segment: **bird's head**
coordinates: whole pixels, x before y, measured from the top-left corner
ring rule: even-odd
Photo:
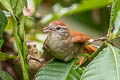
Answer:
[[[55,21],[51,22],[48,26],[43,29],[43,32],[50,33],[54,32],[59,33],[64,33],[69,32],[69,29],[68,28],[63,22],[59,21]]]

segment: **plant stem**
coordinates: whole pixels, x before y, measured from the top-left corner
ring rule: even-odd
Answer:
[[[107,44],[104,42],[100,48],[94,53],[89,57],[90,58],[86,60],[81,66],[86,66],[99,54],[106,46],[107,48]]]
[[[14,18],[11,18],[13,27],[14,34],[15,40],[17,46],[18,52],[19,58],[20,56],[20,61],[22,66],[23,76],[24,80],[29,80],[27,70],[27,66],[26,65],[22,54],[24,54],[23,50],[22,52],[23,44],[21,47],[22,41],[20,39],[20,35],[19,37],[17,30],[18,32],[17,20],[16,22]]]

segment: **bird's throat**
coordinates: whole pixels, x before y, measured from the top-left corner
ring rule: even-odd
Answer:
[[[50,33],[49,36],[55,39],[55,38],[65,40],[70,37],[70,34],[66,32],[67,33],[62,33],[52,32],[54,33]]]

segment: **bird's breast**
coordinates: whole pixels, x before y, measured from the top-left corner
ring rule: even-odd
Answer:
[[[49,35],[48,38],[47,42],[47,46],[51,47],[49,48],[53,50],[53,48],[55,52],[56,51],[61,52],[59,51],[64,51],[66,50],[64,49],[69,50],[65,48],[69,48],[73,46],[73,43],[70,42],[71,38],[66,38],[64,41],[61,36],[53,34],[54,35]]]
[[[76,44],[72,42],[71,43],[71,38],[67,38],[63,40],[61,37],[62,36],[56,35],[58,36],[54,35],[48,35],[48,38],[45,44],[48,48],[49,49],[48,52],[49,54],[58,59],[62,60],[67,61],[73,58],[74,57],[76,57],[80,50],[80,45]]]

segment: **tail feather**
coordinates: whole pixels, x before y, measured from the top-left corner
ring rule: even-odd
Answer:
[[[96,51],[97,49],[97,48],[91,45],[86,45],[88,46],[85,46],[83,51],[84,53],[88,53],[90,55]],[[79,57],[78,60],[79,58],[79,62],[77,64],[79,67],[81,65],[84,59],[83,57]]]
[[[97,50],[97,48],[91,45],[88,45],[84,47],[84,52],[90,54],[90,55]]]

